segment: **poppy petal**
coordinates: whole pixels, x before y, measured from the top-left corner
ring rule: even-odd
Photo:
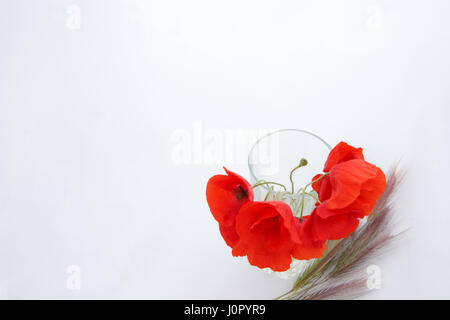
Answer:
[[[299,260],[308,260],[314,258],[320,258],[326,248],[326,241],[317,241],[313,239],[311,232],[311,215],[302,218],[301,225],[299,222],[300,228],[300,237],[301,241],[295,244],[292,251],[292,256]],[[315,209],[312,214],[315,214]]]
[[[327,175],[318,182],[321,182],[320,189],[318,193],[318,197],[320,201],[324,201],[330,198],[332,194],[332,186],[330,182],[330,177],[331,176]]]
[[[235,257],[246,256],[247,254],[247,247],[242,241],[238,241],[234,247],[233,247],[232,251],[232,255]]]
[[[298,226],[290,208],[286,203],[277,201],[268,201],[264,202],[251,202],[244,204],[236,217],[236,230],[239,236],[240,240],[239,248],[233,251],[233,255],[239,255],[246,252],[249,263],[262,268],[268,267],[275,271],[284,271],[288,269],[292,260],[291,256],[291,252],[294,245],[293,238],[299,242],[299,237],[297,233]]]
[[[210,178],[207,184],[206,193],[207,200],[211,213],[218,222],[226,226],[230,226],[234,224],[235,217],[242,205],[250,201],[253,201],[253,190],[250,184],[242,177],[226,169],[227,175],[216,175]]]
[[[277,201],[267,201],[265,202],[250,202],[245,204],[240,210],[236,218],[236,230],[240,238],[245,243],[255,248],[262,250],[271,249],[278,250],[286,245],[286,239],[291,237],[290,231],[294,223],[294,218],[291,209],[286,203]]]
[[[269,254],[265,254],[257,251],[250,250],[247,255],[247,258],[250,264],[256,266],[260,268],[269,268],[277,272],[281,272],[285,271],[289,269],[292,261],[290,250],[284,251],[276,251]]]
[[[360,194],[362,184],[368,180],[376,178],[378,172],[377,167],[363,160],[356,159],[341,163],[332,168],[330,172],[330,182],[332,186],[332,192],[331,197],[327,200],[326,207],[331,210],[344,208],[348,206],[357,199]],[[320,215],[324,218],[326,217]]]
[[[228,226],[221,224],[219,224],[219,229],[221,234],[227,245],[233,248],[237,245],[240,240],[235,228],[235,225]]]
[[[322,181],[324,179],[320,179],[319,181],[312,183],[311,187],[318,193],[320,192]],[[323,174],[318,174],[314,176],[311,181],[314,181],[320,178]]]
[[[358,213],[351,212],[346,214],[339,214],[331,216],[325,219],[322,218],[317,214],[312,215],[311,230],[312,238],[317,241],[322,240],[337,240],[348,236],[355,231],[359,224]]]
[[[330,172],[331,168],[340,163],[354,159],[364,160],[363,152],[362,148],[355,148],[351,146],[346,143],[341,141],[331,150],[329,154],[323,170],[325,172]]]
[[[362,184],[360,194],[356,200],[347,208],[351,210],[363,212],[364,216],[370,214],[376,204],[378,199],[384,191],[386,183],[386,178],[384,173],[381,169],[377,168],[377,173],[375,178],[368,180]]]
[[[326,241],[321,241],[322,245],[318,247],[311,246],[307,246],[302,243],[303,244],[295,244],[292,250],[292,255],[295,259],[302,260],[309,260],[315,258],[320,258],[323,254],[326,248]]]

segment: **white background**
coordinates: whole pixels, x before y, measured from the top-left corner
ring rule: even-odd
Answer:
[[[186,130],[193,135],[196,123],[206,130],[246,130],[300,128],[315,132],[333,145],[342,140],[364,148],[367,159],[386,170],[399,158],[410,173],[398,199],[399,229],[411,228],[397,250],[376,263],[382,270],[382,290],[371,293],[370,298],[450,298],[449,200],[450,126],[450,2],[445,0],[252,1],[248,0],[82,1],[15,1],[0,2],[0,298],[143,298],[270,299],[285,292],[291,283],[266,274],[230,254],[208,209],[204,195],[207,178],[221,171],[221,163],[209,163],[200,156],[195,162],[179,164],[173,160],[174,133]],[[66,286],[68,265],[81,267],[81,290],[69,290]],[[245,158],[223,164],[249,178]],[[79,30],[69,9],[72,3],[81,9]]]

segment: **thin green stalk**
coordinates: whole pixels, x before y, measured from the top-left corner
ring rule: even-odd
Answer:
[[[287,190],[287,188],[282,184],[274,182],[263,182],[259,183],[256,183],[256,184],[252,186],[252,188],[256,188],[256,187],[264,185],[271,184],[277,185],[283,187],[286,192]]]
[[[268,197],[273,189],[273,187],[272,185],[269,189],[269,190],[266,195],[264,200],[265,202],[268,198]]]

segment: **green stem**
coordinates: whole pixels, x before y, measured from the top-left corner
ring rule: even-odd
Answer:
[[[287,188],[282,184],[274,182],[263,182],[259,183],[256,183],[256,184],[252,186],[252,188],[256,188],[256,187],[264,185],[271,184],[277,185],[283,187],[286,192],[287,190]]]
[[[271,192],[273,188],[273,187],[272,185],[269,189],[269,190],[266,195],[264,201],[266,201],[267,200],[269,195]]]
[[[305,193],[305,194],[311,196],[313,198],[318,202],[320,203],[318,204],[322,204],[322,202],[318,199],[319,198],[314,195],[314,194],[306,192]]]
[[[290,173],[290,178],[292,189],[292,193],[294,193],[294,183],[292,177],[294,171],[300,168],[300,166],[298,166],[294,168]]]
[[[325,173],[317,179],[312,181],[305,186],[304,188],[300,188],[297,192],[298,193],[300,193],[300,191],[306,190],[307,187],[310,186],[315,183],[319,181],[326,176],[329,175],[329,172],[327,172]]]
[[[300,221],[301,221],[303,213],[304,207],[304,198],[306,187],[305,187],[302,192],[302,198],[301,207],[300,218],[299,216]]]
[[[302,167],[307,165],[308,161],[304,158],[303,157],[300,161],[299,165],[292,169],[290,173],[290,178],[292,190],[292,192],[290,193],[294,194],[294,184],[292,176],[293,176],[294,171]]]
[[[308,187],[309,186],[316,182],[321,180],[324,177],[330,173],[328,172],[326,173],[325,173],[317,179],[307,184],[302,190],[302,197],[301,210],[299,219],[303,219],[302,218],[304,207],[304,197],[305,193],[311,195],[312,197],[312,194],[308,193],[305,192]],[[321,203],[319,199],[313,196],[319,203]]]
[[[327,251],[319,260],[315,261],[312,267],[308,272],[301,275],[294,284],[293,289],[298,289],[302,287],[307,284],[307,283],[310,279],[316,272],[320,271],[322,267],[328,263],[332,258],[337,250],[339,250],[340,246],[344,244],[343,240],[339,240],[339,242],[335,243],[334,247],[330,250]],[[328,241],[327,246],[329,243]]]

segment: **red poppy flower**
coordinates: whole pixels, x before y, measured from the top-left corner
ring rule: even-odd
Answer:
[[[236,218],[236,230],[240,239],[241,253],[247,255],[249,263],[260,268],[270,268],[274,271],[286,271],[290,266],[293,257],[300,260],[306,260],[320,257],[325,249],[325,241],[311,243],[313,242],[306,243],[302,241],[302,229],[299,220],[293,216],[291,209],[286,203],[277,201],[267,201],[265,202],[251,202],[244,205],[240,210]]]
[[[235,218],[241,207],[246,203],[253,201],[253,190],[249,182],[239,175],[224,168],[224,169],[228,175],[216,175],[210,178],[207,184],[206,192],[207,202],[214,218],[218,221],[221,234],[227,244],[228,245],[233,248],[239,244],[239,237],[235,230]],[[238,250],[236,255],[240,255]]]
[[[320,258],[326,248],[326,240],[318,240],[313,236],[311,228],[311,215],[302,217],[300,224],[301,224],[300,231],[300,242],[295,245],[292,252],[293,257],[299,260],[308,260],[314,258]]]
[[[300,242],[299,235],[299,221],[294,217],[290,208],[286,203],[277,201],[266,201],[264,202],[250,202],[244,205],[240,210],[236,218],[236,229],[241,241],[246,247],[246,253],[249,263],[260,268],[270,268],[274,271],[283,271],[288,270],[292,261],[291,253],[295,244]]]
[[[312,181],[323,178],[312,184],[313,189],[318,193],[319,200],[322,202],[311,215],[311,230],[313,239],[318,240],[335,240],[346,237],[355,230],[359,223],[358,218],[362,218],[370,213],[374,207],[378,199],[384,191],[386,180],[385,176],[382,170],[364,160],[361,148],[354,148],[341,141],[330,153],[324,168],[325,176],[321,174],[315,176]]]

